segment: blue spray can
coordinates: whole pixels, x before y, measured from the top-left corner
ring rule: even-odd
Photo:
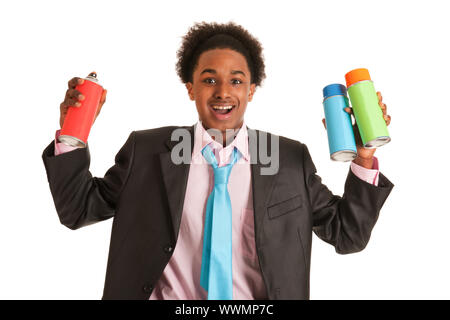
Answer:
[[[347,90],[345,86],[341,84],[331,84],[323,88],[323,94],[324,98],[323,103],[325,114],[326,127],[328,136],[330,155],[330,159],[337,161],[350,161],[357,157],[357,152],[351,117],[344,109],[349,106],[349,101],[347,95]]]

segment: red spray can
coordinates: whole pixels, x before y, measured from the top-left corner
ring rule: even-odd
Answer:
[[[85,79],[83,83],[76,86],[76,90],[80,91],[86,98],[82,101],[78,101],[81,103],[80,107],[70,107],[67,112],[62,128],[60,132],[59,141],[71,146],[80,147],[86,147],[88,136],[95,119],[95,117],[103,91],[103,87],[98,82],[96,73],[90,73]]]

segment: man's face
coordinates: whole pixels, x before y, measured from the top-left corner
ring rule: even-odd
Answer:
[[[241,54],[231,49],[214,49],[203,52],[200,56],[196,67],[193,73],[193,83],[188,82],[186,85],[190,99],[195,101],[200,120],[206,129],[212,128],[219,130],[223,133],[228,129],[238,129],[242,126],[247,103],[252,100],[255,89],[255,84],[251,84],[251,75],[245,57]]]

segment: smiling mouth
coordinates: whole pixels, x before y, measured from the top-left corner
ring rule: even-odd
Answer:
[[[236,106],[231,104],[227,105],[222,105],[216,104],[218,105],[213,104],[209,106],[211,107],[211,109],[217,114],[222,114],[220,115],[229,114],[235,107]]]

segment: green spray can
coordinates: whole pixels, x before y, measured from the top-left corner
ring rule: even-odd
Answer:
[[[348,93],[357,125],[359,130],[362,142],[364,147],[369,149],[379,147],[384,145],[391,141],[391,139],[388,132],[386,123],[383,117],[383,113],[378,103],[378,98],[374,86],[367,69],[362,68],[349,71],[345,76]]]

